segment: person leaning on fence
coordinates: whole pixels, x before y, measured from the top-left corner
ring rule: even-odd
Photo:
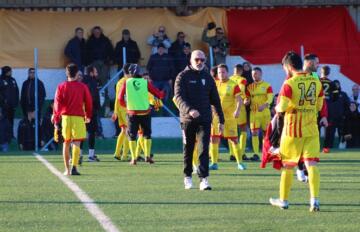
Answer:
[[[30,113],[35,111],[35,69],[33,68],[29,68],[28,71],[28,78],[22,85],[20,102],[24,117],[27,117],[29,112]],[[39,79],[37,79],[38,85],[38,120],[40,120],[41,116],[42,108],[45,101],[46,95],[46,91],[43,82]]]
[[[77,81],[78,69],[77,65],[71,63],[66,66],[66,72],[67,80],[59,85],[58,86],[55,94],[54,103],[54,108],[52,121],[56,130],[58,130],[61,122],[62,130],[62,136],[64,140],[63,147],[63,156],[65,168],[64,175],[80,175],[77,169],[80,156],[80,142],[86,139],[86,128],[85,123],[89,123],[91,121],[92,113],[92,98],[87,86],[81,82]],[[69,153],[70,143],[72,143],[72,168],[70,172],[69,157]]]
[[[144,153],[146,161],[152,164],[154,162],[150,156],[151,150],[151,114],[150,116],[151,109],[149,101],[149,92],[153,94],[156,98],[163,98],[164,94],[163,92],[157,89],[147,80],[143,78],[140,74],[140,67],[136,64],[131,64],[129,68],[129,74],[130,76],[122,86],[119,95],[119,101],[122,106],[126,107],[127,111],[127,133],[129,140],[130,151],[132,158],[130,164],[132,165],[136,165],[136,141],[139,128],[141,128],[143,133],[144,139]],[[125,94],[126,96],[126,102],[125,99]]]
[[[141,56],[139,48],[136,41],[132,40],[130,36],[130,32],[127,28],[122,31],[122,39],[118,42],[117,43],[115,47],[115,53],[114,55],[115,61],[118,66],[118,70],[122,70],[120,69],[123,68],[124,63],[123,56],[123,48],[127,49],[126,50],[126,62],[129,63],[133,63],[137,64],[139,61]]]
[[[64,55],[68,58],[70,62],[75,63],[82,72],[86,64],[86,42],[84,38],[84,32],[83,28],[79,27],[78,26],[75,30],[75,34],[73,38],[69,40],[64,50]]]
[[[113,46],[109,38],[104,35],[102,30],[99,26],[95,26],[92,30],[89,38],[86,43],[86,47],[87,63],[96,67],[99,74],[99,79],[102,86],[109,80],[110,66],[113,61]]]

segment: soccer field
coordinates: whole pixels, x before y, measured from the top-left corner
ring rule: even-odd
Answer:
[[[194,178],[196,189],[184,190],[182,171],[182,155],[177,153],[156,155],[154,166],[141,162],[135,167],[129,166],[127,162],[115,161],[111,154],[98,154],[102,161],[98,163],[84,163],[80,168],[81,176],[69,177],[94,200],[96,205],[107,215],[120,231],[287,231],[291,230],[312,231],[360,231],[360,151],[335,152],[321,156],[320,170],[321,176],[321,213],[310,213],[308,204],[309,194],[307,185],[294,180],[290,200],[290,209],[283,210],[270,206],[268,202],[269,197],[278,197],[279,172],[269,167],[263,170],[258,167],[259,163],[248,163],[248,171],[237,171],[235,163],[228,161],[228,154],[221,154],[220,170],[211,172],[210,181],[214,191],[201,192],[198,188],[199,180]],[[0,155],[0,178],[1,182],[0,195],[0,231],[104,231],[98,222],[71,191],[39,161],[30,153],[9,153]],[[43,154],[45,158],[62,173],[63,167],[60,152],[56,154]]]

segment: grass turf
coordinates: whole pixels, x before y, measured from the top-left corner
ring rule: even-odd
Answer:
[[[269,167],[265,169],[258,168],[258,163],[248,163],[248,171],[237,171],[235,163],[229,162],[226,154],[220,155],[224,161],[219,163],[220,170],[211,172],[210,182],[214,191],[202,192],[198,190],[198,180],[194,177],[195,190],[183,190],[182,159],[181,154],[166,154],[156,155],[156,165],[139,163],[137,167],[131,167],[125,162],[115,161],[110,154],[99,154],[101,163],[84,163],[80,170],[82,176],[71,178],[96,201],[98,205],[122,231],[287,231],[297,229],[308,231],[359,231],[360,205],[359,197],[360,187],[359,174],[360,157],[358,151],[334,152],[321,156],[320,170],[321,176],[321,213],[308,213],[308,186],[294,180],[290,200],[290,210],[282,210],[268,205],[268,198],[272,196],[278,197],[279,172]],[[0,179],[1,183],[0,194],[0,231],[101,231],[101,227],[90,215],[72,193],[35,158],[27,153],[0,155]],[[44,155],[54,166],[63,171],[61,156],[57,153]]]

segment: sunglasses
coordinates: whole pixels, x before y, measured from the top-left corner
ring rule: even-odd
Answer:
[[[162,30],[159,30],[159,33],[164,33],[166,31]]]
[[[197,62],[204,62],[206,60],[203,58],[195,58],[194,60]]]
[[[222,32],[215,32],[218,34],[225,34]]]

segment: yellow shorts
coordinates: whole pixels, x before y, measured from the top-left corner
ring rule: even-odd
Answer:
[[[282,163],[288,166],[296,166],[301,158],[305,160],[314,161],[319,161],[320,147],[320,142],[318,136],[304,137],[301,138],[282,135],[280,143],[280,151]]]
[[[86,139],[86,127],[84,119],[84,117],[80,116],[76,116],[62,115],[62,135],[64,139],[65,142],[74,141],[82,141]]]
[[[237,125],[245,125],[247,122],[247,115],[245,107],[243,108],[245,109],[241,109],[240,114],[238,118],[236,118]]]
[[[124,110],[120,110],[118,116],[118,121],[119,127],[124,128],[122,127],[127,127],[126,113],[126,109]]]
[[[270,112],[269,110],[265,110],[262,112],[250,112],[250,128],[251,130],[260,129],[264,131],[266,131],[266,129],[271,120]]]
[[[220,134],[218,127],[218,119],[216,119],[214,118],[212,123],[211,132],[211,136],[214,137],[222,137],[228,139],[233,139],[238,138],[237,123],[235,118],[227,118],[225,119],[224,130],[223,134]]]

